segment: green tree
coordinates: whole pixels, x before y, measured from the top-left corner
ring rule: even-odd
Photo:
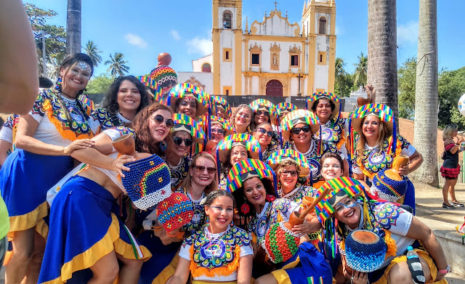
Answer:
[[[459,127],[460,130],[465,130],[465,118],[459,113],[457,104],[459,99],[461,95],[465,93],[465,67],[452,71],[442,71],[439,76],[438,85],[439,100],[439,104],[438,123],[441,128],[451,123],[456,123]]]
[[[102,57],[100,55],[101,52],[100,51],[97,47],[93,41],[88,41],[86,44],[85,48],[85,52],[91,59],[95,67],[96,66],[102,61]]]
[[[113,83],[114,79],[110,76],[107,74],[102,74],[92,78],[89,82],[86,89],[87,89],[87,93],[92,94],[102,94],[106,93],[111,84]]]
[[[355,64],[356,68],[353,77],[354,75],[354,81],[353,90],[357,90],[360,86],[364,87],[366,85],[367,81],[367,76],[368,60],[366,56],[365,56],[362,51],[361,53],[358,57],[358,62],[359,63]]]
[[[341,58],[336,58],[335,63],[335,91],[338,96],[342,97],[346,97],[350,95],[351,87],[352,89],[353,83],[352,76],[348,73],[345,71],[344,66],[345,64],[343,59]]]
[[[124,60],[124,56],[122,53],[116,52],[114,55],[110,54],[110,60],[105,61],[105,65],[109,65],[108,70],[110,73],[112,77],[122,76],[129,71],[129,66],[126,65],[127,61]]]
[[[415,110],[415,93],[416,71],[416,58],[409,58],[401,66],[398,71],[398,82],[399,104],[399,116],[403,118],[413,119]]]
[[[47,24],[48,19],[57,15],[56,11],[41,9],[32,4],[25,4],[25,9],[31,24],[37,48],[39,63],[39,69],[42,74],[44,73],[43,66],[45,64],[52,64],[56,66],[64,57],[66,53],[66,33],[64,27],[60,26]],[[44,53],[44,47],[45,49],[45,63],[43,58]],[[43,46],[43,41],[45,41],[45,47]]]

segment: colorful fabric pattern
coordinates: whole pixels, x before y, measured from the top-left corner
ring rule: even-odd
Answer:
[[[156,83],[160,88],[164,88],[170,86],[171,86],[177,83],[177,75],[173,68],[170,67],[165,65],[164,65],[156,67],[152,70],[149,76],[150,79],[149,84],[150,87],[155,85]]]
[[[296,110],[297,108],[294,104],[286,102],[282,102],[276,105],[276,112],[278,116],[280,116],[282,115],[284,111],[290,112]]]
[[[107,109],[103,108],[98,108],[92,113],[92,117],[99,122],[102,131],[103,130],[119,126],[123,126],[125,124],[116,114],[110,113]]]
[[[221,141],[219,142],[217,146],[217,150],[230,150],[235,142],[244,142],[247,151],[256,152],[260,152],[261,150],[260,145],[257,140],[250,135],[245,133],[240,133],[242,134],[233,134],[226,137]]]
[[[204,208],[204,205],[200,204],[200,202],[205,196],[203,193],[200,199],[201,200],[194,201],[190,195],[188,194],[186,189],[184,188],[179,188],[179,189],[175,191],[178,192],[182,193],[187,196],[190,200],[192,204],[194,212],[193,216],[191,221],[182,228],[186,231],[186,236],[189,236],[196,233],[197,231],[201,229],[205,222],[206,216]]]
[[[193,208],[192,203],[188,197],[181,193],[176,192],[158,204],[156,211],[157,213],[158,221],[165,229],[168,233],[181,227],[187,224],[192,220],[193,216]]]
[[[200,124],[189,116],[184,114],[178,113],[174,113],[173,116],[173,120],[175,125],[184,125],[189,126],[190,130],[190,134],[193,138],[197,140],[201,140],[205,139],[205,134]]]
[[[275,186],[276,191],[276,175],[270,166],[259,160],[255,159],[246,159],[235,164],[231,169],[228,175],[227,180],[227,191],[233,192],[242,187],[243,183],[242,176],[243,174],[251,172],[255,172],[261,179],[266,178],[271,180]]]
[[[222,106],[225,110],[228,117],[230,117],[232,113],[232,111],[230,105],[223,96],[211,96],[212,101],[211,106],[212,104],[212,114],[216,114],[218,112],[217,108],[217,104],[218,105]]]

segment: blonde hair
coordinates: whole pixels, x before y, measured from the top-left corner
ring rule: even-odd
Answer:
[[[213,156],[207,152],[200,152],[194,156],[190,164],[189,168],[189,172],[187,176],[183,181],[181,185],[181,188],[188,190],[191,186],[192,181],[191,174],[190,174],[196,164],[196,161],[200,158],[204,158],[211,161],[215,164],[215,168],[217,169],[217,165]],[[218,178],[216,172],[213,180],[210,185],[206,186],[207,187],[203,190],[206,195],[213,191],[217,190],[218,184]]]
[[[454,131],[455,133],[458,129],[457,125],[453,124],[448,124],[444,129],[442,135],[443,141],[450,140],[454,137]]]
[[[389,138],[392,134],[389,130],[388,127],[385,122],[381,121],[378,116],[376,116],[379,120],[379,135],[377,139],[376,143],[378,147],[379,151],[382,151],[384,141]],[[365,135],[364,137],[363,131],[360,131],[359,135],[359,139],[356,147],[356,151],[357,155],[362,156],[365,148],[366,140]],[[369,115],[367,115],[361,120],[361,124],[360,129],[364,128],[363,127],[363,124],[365,120]]]
[[[241,104],[234,110],[230,118],[230,122],[234,127],[234,128],[236,127],[235,123],[236,117],[240,110],[245,109],[246,109],[249,111],[250,115],[250,120],[249,125],[247,128],[247,132],[250,132],[250,128],[252,121],[254,112],[253,111],[248,104]]]

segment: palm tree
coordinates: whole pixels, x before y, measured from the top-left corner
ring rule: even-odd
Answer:
[[[108,70],[110,73],[112,77],[121,76],[122,76],[129,71],[129,66],[126,65],[127,61],[124,60],[124,55],[121,53],[117,52],[113,55],[110,54],[110,60],[105,61],[105,65],[109,65]]]
[[[396,21],[396,0],[368,0],[368,78],[367,83],[373,85],[376,91],[376,102],[385,104],[392,108],[397,119],[398,115],[397,82],[397,54]]]
[[[420,168],[415,171],[415,175],[416,179],[434,186],[438,186],[437,144],[438,110],[438,60],[437,55],[438,51],[437,46],[437,4],[436,0],[420,0],[419,5],[419,18],[418,47],[416,73],[415,100],[415,112],[414,135],[416,149],[423,155],[424,161]]]
[[[76,53],[81,52],[81,9],[82,5],[81,4],[81,0],[68,0],[67,5],[67,37],[66,46],[67,54],[72,54]]]
[[[96,66],[102,61],[102,57],[100,55],[101,52],[99,51],[97,47],[93,41],[89,41],[86,43],[85,52],[91,59],[94,65],[95,66]]]
[[[356,69],[354,75],[354,87],[357,88],[361,86],[365,86],[367,82],[367,58],[362,52],[358,58],[359,62],[356,64]]]

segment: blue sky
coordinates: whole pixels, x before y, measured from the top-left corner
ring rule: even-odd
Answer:
[[[176,71],[192,71],[191,61],[211,52],[211,12],[212,0],[177,0],[172,1],[150,0],[82,0],[82,45],[92,39],[101,52],[104,61],[108,59],[110,53],[123,52],[130,68],[129,73],[135,75],[147,74],[157,63],[156,58],[160,52],[169,52],[173,58],[171,65]],[[336,55],[346,61],[345,68],[348,72],[352,72],[361,52],[367,55],[367,0],[336,0],[336,30],[337,38]],[[439,69],[455,70],[465,65],[465,57],[462,53],[465,49],[465,45],[463,12],[465,8],[465,0],[438,0],[438,33]],[[418,0],[397,0],[398,66],[410,57],[416,57],[418,28]],[[254,20],[262,20],[265,13],[274,9],[274,0],[243,0],[243,28],[247,16],[249,24]],[[48,23],[66,26],[66,0],[28,0],[24,1],[33,4],[41,8],[54,10],[59,14]],[[300,21],[304,0],[280,0],[277,5],[279,10],[287,13],[291,23]],[[96,68],[96,74],[105,73],[107,68],[102,64]]]

